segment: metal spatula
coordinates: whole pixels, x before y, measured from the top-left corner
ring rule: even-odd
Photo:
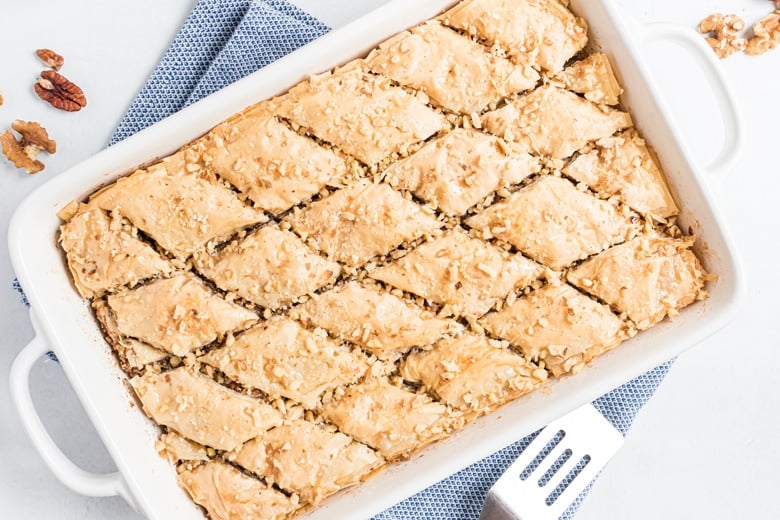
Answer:
[[[479,520],[557,520],[593,479],[617,451],[623,442],[623,437],[592,405],[588,404],[571,412],[546,426],[493,486],[486,498]]]

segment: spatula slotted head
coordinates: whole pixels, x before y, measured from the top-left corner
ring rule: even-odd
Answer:
[[[592,405],[588,404],[569,413],[545,427],[521,454],[489,491],[479,520],[556,520],[589,484],[617,451],[623,442],[623,437]]]

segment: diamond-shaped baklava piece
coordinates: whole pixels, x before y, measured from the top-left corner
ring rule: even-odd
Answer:
[[[364,179],[321,200],[290,216],[289,221],[294,231],[303,237],[313,246],[334,259],[352,266],[362,265],[374,256],[385,254],[405,241],[412,241],[441,227],[443,223],[423,210],[421,206],[405,198],[386,184],[374,184],[369,179]]]
[[[477,317],[485,313],[498,301],[516,289],[527,286],[542,274],[543,268],[520,255],[511,254],[499,248],[477,239],[470,238],[461,231],[454,230],[433,241],[423,244],[413,251],[395,262],[371,272],[370,276],[406,291],[447,306],[453,314],[469,317]]]
[[[292,232],[282,230],[276,225],[267,225],[248,237],[234,242],[212,255],[204,251],[195,254],[195,264],[199,272],[225,291],[234,292],[243,298],[261,306],[273,309],[288,305],[297,299],[335,281],[341,272],[339,264],[325,259],[313,251]]]
[[[273,398],[283,396],[301,403],[308,408],[315,408],[319,403],[320,396],[325,392],[356,381],[367,371],[368,365],[366,357],[362,352],[350,349],[333,341],[322,330],[308,331],[289,318],[277,316],[252,328],[239,336],[230,344],[205,354],[200,360],[219,369],[229,377],[247,387],[260,389]]]
[[[602,53],[594,53],[585,58],[570,65],[554,78],[561,82],[565,88],[584,95],[586,99],[594,103],[610,105],[618,105],[619,97],[623,90],[616,78],[606,55]]]
[[[385,42],[367,58],[367,65],[372,70],[402,84],[417,88],[429,96],[437,105],[454,112],[469,114],[481,112],[489,103],[496,102],[509,95],[534,87],[539,78],[538,73],[528,65],[518,65],[505,58],[496,56],[481,45],[433,20],[398,35]]]
[[[106,338],[118,356],[123,369],[127,371],[140,368],[149,363],[153,363],[164,359],[171,354],[163,350],[153,347],[147,343],[134,338],[128,337],[121,333],[118,327],[115,316],[104,299],[94,301],[92,306]]]
[[[222,450],[231,450],[263,432],[282,423],[280,414],[271,406],[251,397],[236,392],[195,371],[193,367],[180,367],[170,371],[161,373],[148,372],[129,380],[146,413],[157,422],[200,444]]]
[[[186,469],[178,475],[179,482],[196,503],[204,508],[212,520],[262,519],[267,520],[284,520],[299,507],[297,495],[289,496],[270,487],[258,479],[249,476],[227,463],[219,461],[210,461],[190,469]]]
[[[597,105],[573,93],[548,84],[520,97],[504,106],[481,117],[487,131],[511,141],[517,141],[533,153],[558,158],[566,158],[590,142],[613,134],[632,125],[630,114],[602,105]]]
[[[338,490],[355,484],[373,470],[384,463],[384,459],[370,448],[337,431],[333,428],[299,419],[295,419],[263,434],[250,441],[229,456],[230,460],[256,474],[270,479],[282,489],[296,493],[306,502],[315,505]]]
[[[440,438],[447,436],[453,428],[457,414],[443,404],[435,402],[423,394],[416,394],[391,384],[386,379],[373,378],[347,388],[341,397],[330,402],[324,406],[323,413],[327,418],[338,426],[341,431],[374,448],[389,461],[406,457],[414,451]]]
[[[535,389],[546,380],[547,374],[544,370],[528,362],[524,358],[508,349],[506,343],[469,333],[453,338],[444,339],[434,345],[432,349],[415,352],[408,356],[400,367],[400,373],[405,380],[423,384],[448,404],[457,408],[486,412]]]
[[[99,208],[91,208],[77,214],[60,228],[59,242],[66,253],[68,266],[72,274],[76,288],[83,297],[90,298],[124,285],[132,285],[144,279],[160,274],[168,274],[174,270],[173,266],[150,246],[138,238],[136,232],[117,215],[111,216]]]
[[[316,194],[326,185],[338,186],[348,170],[343,158],[331,150],[318,145],[312,140],[293,131],[271,114],[266,106],[262,105],[239,115],[218,126],[205,137],[203,154],[204,162],[243,193],[258,207],[275,214],[282,212]]]
[[[691,237],[677,239],[661,236],[651,235],[637,237],[631,241],[608,250],[586,261],[568,274],[569,281],[627,315],[641,329],[647,329],[668,315],[674,317],[681,308],[706,297],[703,287],[708,275],[691,249],[695,239]]]
[[[576,261],[604,250],[614,244],[625,241],[638,231],[638,225],[633,223],[631,216],[625,215],[609,202],[601,200],[579,190],[569,181],[559,177],[546,176],[531,185],[516,192],[509,198],[468,219],[467,225],[482,230],[484,237],[496,237],[515,246],[522,252],[554,269],[560,269]]]
[[[660,169],[643,140],[635,130],[631,129],[612,137],[599,140],[592,151],[578,156],[562,170],[563,173],[587,185],[602,196],[618,196],[628,205],[641,214],[649,214],[659,218],[666,218],[677,214],[678,210]]]
[[[197,163],[184,161],[186,153],[182,151],[149,167],[122,178],[107,188],[99,192],[90,200],[90,204],[122,215],[157,242],[161,247],[176,257],[185,258],[211,240],[228,236],[242,228],[267,220],[263,214],[241,202],[233,191],[217,182]]]
[[[542,361],[545,367],[555,376],[578,372],[586,363],[615,346],[628,337],[628,327],[606,307],[564,283],[556,285],[550,284],[527,295],[504,307],[501,311],[488,314],[479,322],[495,336],[506,339],[521,349],[527,358]]]
[[[396,189],[412,191],[415,195],[451,215],[461,215],[497,189],[518,183],[528,176],[540,170],[541,166],[538,160],[520,149],[514,144],[472,129],[459,128],[427,144],[415,154],[390,166],[383,174],[386,181]]]
[[[291,89],[279,102],[279,113],[316,136],[332,144],[366,164],[374,165],[392,153],[403,153],[413,144],[428,138],[444,127],[445,123],[444,117],[431,109],[421,100],[399,87],[395,87],[385,78],[370,73],[360,59],[338,70],[313,77]]]
[[[181,461],[204,461],[209,460],[208,452],[207,448],[186,438],[170,429],[167,433],[162,434],[155,444],[158,455],[166,459],[174,465]]]
[[[465,0],[440,17],[445,24],[465,31],[502,48],[517,61],[524,62],[555,72],[563,68],[565,62],[584,47],[587,42],[587,25],[583,19],[577,17],[559,0]]]
[[[455,321],[437,318],[434,314],[409,303],[379,287],[358,282],[350,282],[342,287],[315,296],[307,302],[293,309],[291,315],[299,320],[324,328],[343,339],[359,345],[379,358],[386,359],[392,358],[404,353],[414,346],[430,345],[443,336],[449,334],[456,334],[462,331],[463,327]]]
[[[156,348],[181,356],[195,349],[207,345],[226,333],[247,328],[258,320],[258,316],[243,307],[227,301],[211,291],[195,276],[190,273],[182,273],[167,279],[158,280],[124,293],[108,296],[107,303],[116,321],[117,329],[123,335],[141,340]]]

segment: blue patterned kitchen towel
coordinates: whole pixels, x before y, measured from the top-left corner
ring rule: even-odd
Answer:
[[[147,82],[118,126],[110,142],[114,144],[207,95],[247,75],[326,33],[329,28],[285,0],[200,0]],[[478,518],[487,491],[532,439],[531,435],[379,514],[376,520],[461,520]],[[597,399],[593,404],[625,435],[639,411],[653,394],[665,376],[672,362],[668,362]],[[587,489],[561,518],[569,519],[573,517]]]

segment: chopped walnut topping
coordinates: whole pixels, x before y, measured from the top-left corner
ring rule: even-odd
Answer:
[[[30,174],[38,173],[44,169],[45,165],[37,159],[38,154],[42,151],[52,154],[56,153],[56,141],[49,138],[48,133],[39,123],[16,120],[11,124],[12,128],[22,136],[17,140],[11,129],[0,135],[0,142],[4,155],[18,168],[23,168]]]
[[[59,237],[76,288],[86,298],[130,382],[138,407],[163,429],[157,449],[175,464],[181,486],[212,520],[256,518],[284,520],[313,509],[323,499],[467,425],[479,417],[555,379],[576,374],[593,359],[706,295],[707,274],[677,223],[678,206],[652,151],[619,103],[622,90],[606,56],[587,46],[587,23],[567,9],[568,0],[464,0],[440,16],[389,39],[364,58],[304,80],[279,97],[262,101],[237,113],[181,149],[55,211],[65,221]],[[772,34],[774,25],[764,24],[756,34]],[[695,321],[700,305],[684,317]],[[544,406],[546,397],[529,397]]]
[[[512,59],[554,72],[561,70],[568,59],[587,44],[587,25],[584,20],[575,16],[560,0],[540,0],[519,2],[512,0],[465,0],[440,16],[444,24],[477,36],[505,51]]]
[[[45,48],[36,50],[36,54],[41,60],[45,64],[52,69],[56,71],[60,70],[64,62],[64,58],[53,50]]]
[[[739,31],[745,30],[745,22],[736,15],[724,15],[720,13],[714,13],[700,22],[698,29],[700,33],[711,35],[706,38],[707,43],[712,47],[718,57],[722,59],[727,57],[736,52],[745,50],[747,44],[747,40],[739,36]]]
[[[539,78],[538,73],[529,65],[517,65],[508,60],[485,51],[483,46],[435,21],[431,21],[399,35],[384,43],[367,58],[368,68],[403,84],[418,88],[439,105],[451,111],[469,114],[481,111],[491,102],[495,102],[511,94],[533,88]]]
[[[514,100],[496,110],[484,114],[481,119],[487,130],[491,133],[510,141],[515,141],[536,155],[550,155],[558,159],[566,158],[592,141],[613,135],[617,131],[633,126],[630,114],[609,107],[593,103],[555,85],[548,84]]]
[[[2,93],[0,93],[0,106],[2,106],[4,101],[4,99]]]
[[[383,458],[370,448],[337,431],[328,431],[325,426],[297,419],[258,436],[242,446],[236,453],[236,463],[259,475],[271,476],[282,489],[293,491],[309,503],[317,504],[329,495],[344,487],[360,482],[362,477],[384,462]]]
[[[748,40],[745,49],[745,53],[749,55],[759,55],[780,46],[780,5],[778,5],[778,9],[761,19],[753,25],[753,30],[754,36]]]
[[[366,444],[375,449],[388,460],[395,460],[405,458],[414,451],[448,434],[456,423],[457,415],[444,404],[434,401],[425,394],[416,394],[393,385],[387,379],[375,378],[347,388],[343,396],[326,405],[323,410],[324,416],[337,425],[341,431]]]
[[[246,518],[265,518],[271,520],[281,520],[287,517],[299,507],[297,495],[287,496],[255,478],[247,475],[231,465],[221,461],[211,461],[196,467],[185,467],[178,477],[181,486],[186,490],[196,503],[200,504],[208,513],[209,517],[215,520]]]
[[[600,103],[608,105],[617,105],[619,101],[619,96],[623,91],[615,76],[607,56],[603,53],[596,53],[574,63],[555,76],[556,80],[561,81],[566,88],[578,93],[583,94],[586,99],[594,103]]]

